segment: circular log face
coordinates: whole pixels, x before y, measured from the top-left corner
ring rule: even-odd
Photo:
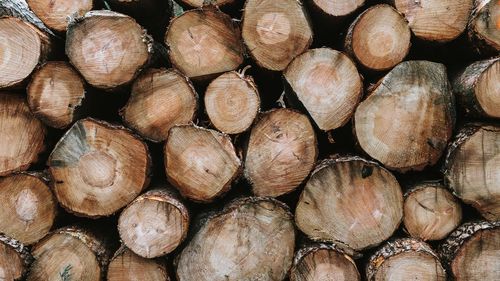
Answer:
[[[493,0],[488,1],[476,1],[476,5],[475,9],[477,9],[476,13],[471,19],[469,25],[469,35],[473,41],[484,41],[486,49],[493,50],[493,53],[496,54],[500,51],[500,29],[498,25],[498,19],[500,16],[500,6],[497,1]],[[476,42],[480,44],[483,42]]]
[[[378,270],[373,281],[398,281],[415,280],[438,281],[446,281],[446,274],[439,261],[433,256],[425,253],[417,252],[408,252],[399,254],[386,260]]]
[[[22,276],[25,270],[23,261],[21,257],[18,252],[17,252],[12,248],[8,245],[0,241],[0,280],[19,280]]]
[[[89,119],[84,119],[74,124],[58,143],[48,159],[49,169],[55,183],[54,190],[60,204],[70,211],[83,216],[95,217],[111,215],[134,199],[147,183],[150,163],[148,151],[146,145],[127,130],[120,127],[115,127],[107,123]]]
[[[65,32],[67,28],[70,17],[74,17],[83,16],[87,12],[91,10],[93,6],[93,0],[27,0],[29,7],[40,19],[47,27],[53,30],[61,32]]]
[[[399,225],[403,212],[403,199],[400,186],[393,175],[383,168],[371,162],[356,157],[352,159],[348,158],[341,158],[337,160],[327,160],[318,166],[309,179],[299,199],[295,213],[295,220],[298,228],[302,231],[311,239],[318,241],[327,241],[331,242],[340,241],[356,250],[361,250],[365,248],[374,246],[389,238]]]
[[[118,252],[109,264],[107,275],[107,281],[133,281],[137,280],[152,281],[169,281],[169,279],[166,267],[163,263],[154,259],[148,259],[140,257],[127,248],[119,249]]]
[[[496,118],[500,118],[500,79],[497,77],[500,77],[500,59],[498,59],[488,67],[480,76],[477,82],[475,89],[475,94],[476,98],[482,109],[488,116]],[[500,11],[499,12],[498,18],[500,18]],[[500,10],[500,5],[498,5]]]
[[[312,0],[313,4],[322,11],[329,15],[339,17],[348,15],[352,13],[364,4],[365,0]]]

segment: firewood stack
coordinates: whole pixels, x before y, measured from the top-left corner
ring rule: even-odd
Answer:
[[[0,281],[28,280],[97,281],[105,280],[188,281],[313,281],[500,280],[500,0],[484,0],[196,0],[0,0]]]

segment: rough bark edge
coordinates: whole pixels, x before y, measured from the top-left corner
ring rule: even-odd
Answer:
[[[393,239],[389,241],[370,257],[368,264],[366,266],[366,274],[367,280],[371,281],[375,281],[375,275],[382,264],[389,259],[394,256],[403,253],[412,251],[415,252],[421,252],[431,256],[435,258],[437,262],[440,262],[439,257],[429,245],[423,241],[419,239],[413,238],[401,238],[399,239]]]
[[[178,127],[189,127],[202,130],[219,136],[228,140],[232,147],[235,154],[234,155],[238,161],[239,167],[231,178],[224,185],[221,190],[209,199],[205,200],[200,200],[191,198],[186,196],[182,191],[176,187],[179,186],[178,182],[172,179],[168,174],[168,172],[166,172],[167,181],[170,183],[178,190],[182,197],[191,201],[199,203],[210,203],[220,198],[227,193],[230,189],[234,181],[242,174],[244,162],[240,158],[234,145],[229,135],[212,129],[208,129],[194,124],[187,125],[177,125],[172,127],[169,131],[169,136],[172,129]],[[168,138],[163,145],[164,165],[165,172],[166,170],[167,156],[166,158]]]
[[[349,248],[344,245],[335,243],[310,243],[303,246],[297,250],[295,254],[293,263],[292,270],[308,255],[312,253],[316,252],[320,250],[327,250],[334,251],[342,255],[351,262],[357,268],[356,264],[354,259],[362,257],[362,254],[353,250]]]
[[[52,155],[54,151],[58,149],[60,145],[66,138],[75,125],[76,126],[86,121],[91,122],[104,127],[104,128],[112,130],[120,130],[124,131],[138,141],[144,146],[146,157],[146,161],[145,178],[144,183],[139,192],[143,191],[149,184],[151,179],[152,173],[152,160],[150,152],[147,144],[143,141],[141,137],[136,134],[131,130],[121,125],[113,124],[109,123],[106,121],[95,119],[91,117],[87,117],[89,118],[80,119],[69,128],[59,140],[54,147],[47,160],[46,164],[49,168],[48,171],[52,184],[50,186],[53,192],[55,189],[55,181],[51,172],[50,171],[50,163],[52,160]],[[94,219],[110,216],[118,212],[126,206],[123,207],[109,214],[99,215],[94,216],[86,214],[71,210],[70,208],[58,200],[57,199],[58,204],[62,207],[69,213],[79,217]],[[131,166],[135,164],[130,163]]]
[[[500,226],[500,221],[493,222],[485,221],[474,221],[465,223],[460,226],[450,234],[446,240],[440,245],[438,249],[439,255],[444,263],[448,268],[452,272],[450,268],[451,263],[455,257],[459,250],[462,245],[467,241],[474,236],[479,232],[483,230],[499,228]]]
[[[426,188],[430,188],[443,189],[447,191],[449,191],[444,184],[444,181],[440,179],[436,180],[426,180],[414,183],[409,184],[407,187],[406,191],[403,196],[404,196],[404,200],[405,200],[412,194]]]
[[[109,264],[122,255],[128,250],[129,251],[133,254],[138,256],[143,259],[155,262],[167,278],[165,281],[169,281],[170,279],[167,268],[167,266],[163,261],[162,263],[161,258],[157,258],[147,259],[140,256],[136,254],[122,243],[109,259],[108,266],[109,268]],[[107,268],[106,273],[106,280],[108,280],[108,277],[109,271]]]
[[[490,42],[485,38],[478,34],[476,27],[473,23],[478,17],[482,9],[491,1],[497,1],[495,0],[474,0],[472,9],[469,20],[466,27],[467,36],[469,40],[472,44],[474,51],[478,53],[483,55],[494,54],[498,54],[499,50],[496,49]]]
[[[0,233],[0,243],[1,243],[9,247],[15,251],[19,256],[20,257],[23,264],[23,268],[21,276],[18,280],[24,280],[23,278],[25,277],[28,271],[29,267],[33,261],[33,258],[28,248],[23,244],[19,241],[4,234],[5,233]]]

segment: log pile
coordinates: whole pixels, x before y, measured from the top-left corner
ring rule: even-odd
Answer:
[[[500,280],[500,2],[496,0],[173,0],[0,0],[0,281],[103,281],[149,280],[154,281],[313,281]]]

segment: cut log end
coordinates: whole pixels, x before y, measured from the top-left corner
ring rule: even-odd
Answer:
[[[29,6],[29,7],[46,26],[51,29],[60,32],[65,32],[68,26],[69,18],[83,16],[87,12],[91,10],[93,6],[93,0],[26,0]]]
[[[454,191],[455,195],[474,207],[487,219],[493,221],[500,220],[500,175],[500,126],[471,124],[460,131],[456,139],[450,146],[447,157],[445,161],[445,178],[449,187]]]
[[[197,104],[197,95],[190,81],[182,74],[174,69],[150,69],[139,76],[133,83],[130,98],[128,102],[120,113],[125,124],[137,131],[144,137],[156,142],[164,141],[168,136],[168,131],[175,125],[182,125],[187,124],[193,120],[196,114]]]
[[[107,275],[107,280],[112,281],[133,281],[137,280],[160,281],[169,281],[166,265],[161,261],[153,259],[147,259],[139,256],[125,247],[121,247],[114,255],[109,264]]]
[[[0,233],[0,277],[3,280],[22,280],[26,273],[28,269],[29,264],[31,261],[31,256],[28,249],[20,242],[12,238]]]
[[[38,156],[44,149],[44,144],[46,129],[41,122],[32,115],[26,102],[22,96],[11,93],[0,93],[0,128],[2,128],[2,132],[0,135],[0,166],[0,176],[4,176],[14,172],[26,170],[30,165],[38,160]]]
[[[189,215],[185,206],[174,196],[166,190],[162,189],[155,189],[147,192],[136,199],[121,213],[118,224],[118,228],[122,241],[127,247],[140,256],[147,258],[153,258],[165,255],[171,252],[183,241],[187,234],[189,222]]]
[[[347,56],[340,52],[327,48],[319,48],[310,50],[296,57],[285,70],[284,76],[293,93],[299,100],[320,129],[326,131],[332,130],[342,126],[350,119],[362,95],[362,80],[357,70],[355,65]]]
[[[230,5],[238,1],[234,0],[181,0],[179,1],[191,7],[200,8],[209,5],[213,5],[218,7],[222,7],[226,5]]]
[[[267,198],[244,198],[233,202],[221,212],[209,218],[179,255],[176,267],[178,281],[242,280],[284,280],[292,263],[295,240],[295,233],[292,216],[284,204],[273,199]]]
[[[204,101],[207,114],[215,128],[223,132],[229,134],[237,134],[246,131],[253,123],[260,109],[260,99],[256,86],[251,77],[233,71],[225,73],[210,83],[205,93]]]
[[[308,180],[298,202],[295,212],[295,220],[298,228],[314,241],[335,242],[339,241],[355,250],[360,250],[377,245],[390,237],[400,224],[403,214],[403,196],[398,182],[392,174],[380,166],[359,157],[342,157],[335,159],[329,159],[319,164]]]
[[[243,61],[243,46],[238,26],[234,24],[229,16],[212,7],[190,10],[175,18],[171,21],[165,36],[165,44],[170,47],[169,57],[172,63],[180,70],[189,77],[196,80],[200,80],[211,78],[217,74],[236,69]]]
[[[405,0],[394,0],[395,7],[399,12],[405,16],[413,33],[419,38],[425,40],[439,42],[447,42],[456,38],[465,31],[472,8],[474,0],[427,0],[423,1]]]
[[[112,214],[132,201],[148,183],[150,160],[147,146],[139,139],[124,128],[92,119],[83,119],[74,124],[58,143],[48,159],[49,170],[55,182],[54,190],[60,204],[68,210],[78,215],[92,217],[107,216]]]
[[[321,244],[304,248],[298,251],[295,257],[294,264],[291,270],[290,277],[290,281],[306,281],[327,280],[350,281],[360,281],[360,275],[355,263],[352,258],[345,254],[327,245]]]
[[[310,122],[306,116],[290,109],[277,109],[262,114],[250,133],[250,138],[246,154],[244,174],[251,184],[253,193],[259,196],[267,196],[276,197],[292,191],[298,187],[310,173],[317,158],[318,150],[317,152],[316,135]]]
[[[446,281],[446,273],[440,262],[436,253],[432,250],[430,246],[420,240],[408,238],[406,238],[388,242],[371,257],[366,270],[368,281],[394,281],[417,280],[440,281]]]
[[[479,0],[475,2],[476,5],[469,22],[468,31],[469,38],[481,54],[482,53],[497,55],[500,50],[500,29],[499,24],[500,10],[500,6],[496,0]]]
[[[69,126],[73,122],[81,116],[77,112],[85,97],[84,81],[72,66],[66,62],[58,61],[53,61],[45,64],[41,67],[32,75],[32,79],[27,89],[28,99],[28,105],[35,116],[49,126],[62,129]]]
[[[270,70],[279,71],[283,70],[293,58],[308,49],[312,42],[312,29],[302,6],[299,2],[292,0],[281,1],[278,5],[275,1],[269,0],[250,0],[246,2],[243,14],[242,36],[248,48],[251,55],[258,65]]]
[[[419,238],[423,240],[440,240],[444,238],[460,224],[462,215],[460,202],[441,184],[437,182],[425,182],[415,186],[405,195],[404,210],[404,224],[406,229],[412,237]]]
[[[403,60],[410,50],[410,43],[411,33],[407,22],[402,15],[389,5],[384,4],[371,7],[361,14],[352,24],[349,29],[345,44],[347,49],[357,60],[361,65],[370,70],[379,71],[390,69]]]
[[[365,4],[365,0],[311,0],[311,1],[315,8],[319,9],[322,12],[330,16],[337,17],[344,17],[349,15],[353,13],[359,8]]]
[[[229,190],[232,182],[239,175],[241,167],[241,162],[229,137],[216,131],[189,125],[190,126],[177,126],[172,128],[165,145],[165,165],[167,177],[170,183],[176,187],[183,196],[195,201],[204,202],[210,202],[222,195]]]
[[[141,68],[148,62],[150,55],[151,48],[149,40],[141,26],[137,24],[133,18],[117,13],[109,11],[91,11],[81,18],[71,24],[68,28],[66,40],[66,52],[72,64],[76,67],[86,80],[90,84],[98,88],[111,89],[121,86],[130,82]]]
[[[455,113],[454,102],[444,65],[425,61],[408,61],[399,64],[394,68],[379,82],[369,96],[357,107],[354,117],[354,131],[360,146],[365,152],[391,169],[403,172],[411,170],[422,170],[427,166],[434,165],[440,158],[452,134]]]

